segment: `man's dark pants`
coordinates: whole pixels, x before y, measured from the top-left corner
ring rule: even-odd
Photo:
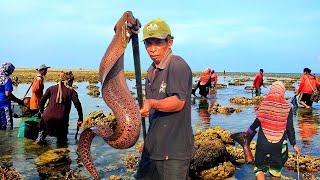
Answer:
[[[261,94],[261,87],[257,88],[256,88],[255,92],[256,96],[260,96]]]
[[[136,175],[135,174],[135,179],[140,180],[181,180],[188,179],[188,174],[189,170],[190,160],[175,160],[171,159],[167,160],[152,160],[147,157],[142,157],[141,161],[145,161],[144,162],[140,162],[138,171]],[[140,166],[144,163],[143,167]]]

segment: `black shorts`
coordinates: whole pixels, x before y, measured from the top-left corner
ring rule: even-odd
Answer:
[[[308,106],[312,106],[312,102],[313,103],[310,99],[311,99],[311,94],[304,93],[299,96],[299,101],[301,101],[305,102]]]

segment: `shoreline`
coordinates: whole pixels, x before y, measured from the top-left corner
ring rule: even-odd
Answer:
[[[82,82],[86,81],[90,83],[98,83],[99,79],[98,70],[88,69],[58,69],[50,68],[45,78],[47,82],[57,81],[60,72],[63,71],[72,71],[75,77],[75,82]],[[12,80],[17,82],[18,83],[31,83],[34,77],[36,76],[37,72],[35,69],[27,68],[17,68],[12,75]],[[290,73],[264,73],[264,77],[267,78],[284,78],[299,79],[301,75],[302,74]],[[219,77],[227,77],[231,76],[242,77],[255,77],[256,73],[252,72],[226,72],[224,76],[222,72],[217,72]],[[134,79],[135,75],[134,71],[125,71],[125,75],[126,79]],[[192,72],[193,77],[198,77],[203,73],[198,71],[193,71],[195,72]],[[146,78],[147,73],[146,71],[142,71],[142,79]]]

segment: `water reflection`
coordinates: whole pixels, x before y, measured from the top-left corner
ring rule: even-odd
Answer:
[[[14,135],[9,131],[1,131],[0,138],[0,145],[1,149],[0,154],[0,165],[6,167],[11,167],[13,164],[13,159],[14,149],[15,143],[9,140],[8,142],[8,138],[3,138],[6,137],[11,137]]]
[[[297,112],[298,122],[298,127],[300,136],[303,144],[309,146],[311,145],[313,140],[314,136],[318,134],[318,129],[320,116],[316,110],[300,108],[299,109]]]
[[[208,99],[200,99],[199,101],[199,105],[198,114],[201,121],[201,126],[202,124],[203,129],[208,129],[210,125],[210,120],[211,120],[209,112],[208,113],[209,104],[207,100]]]

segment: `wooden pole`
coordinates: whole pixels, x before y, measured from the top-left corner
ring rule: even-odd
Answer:
[[[141,75],[140,59],[139,46],[138,34],[134,33],[133,33],[131,37],[132,43],[133,53],[135,72],[136,86],[139,105],[141,108],[143,104],[142,90]],[[145,119],[143,116],[141,120],[142,122],[143,137],[145,140],[146,134],[146,130]]]

